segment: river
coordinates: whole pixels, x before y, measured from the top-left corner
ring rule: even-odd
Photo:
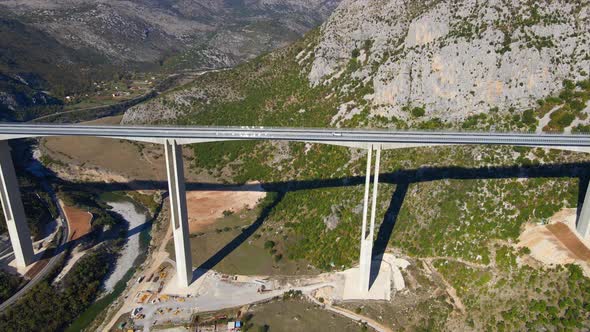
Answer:
[[[117,259],[115,267],[113,271],[104,283],[105,294],[111,292],[117,284],[133,266],[141,251],[140,234],[144,224],[148,221],[146,214],[138,209],[132,202],[122,200],[120,201],[107,202],[107,204],[111,206],[113,211],[119,214],[129,223],[129,227],[127,231],[127,240],[122,250],[120,255]]]

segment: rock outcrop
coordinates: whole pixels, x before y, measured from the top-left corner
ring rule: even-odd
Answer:
[[[247,67],[236,68],[235,74],[200,81],[162,97],[168,102],[161,112],[167,116],[173,112],[189,115],[208,109],[209,102],[213,105],[227,102],[228,98],[204,94],[207,103],[191,101],[204,97],[202,91],[212,82],[224,82],[247,97],[248,86],[256,86],[258,72],[278,72],[270,85],[285,84],[282,78],[292,74],[293,67],[308,81],[306,85],[326,98],[302,101],[301,95],[311,96],[300,86],[293,86],[292,97],[283,104],[291,105],[295,100],[303,106],[289,110],[283,106],[280,111],[290,112],[293,119],[304,117],[309,107],[332,118],[329,122],[314,125],[331,126],[375,126],[405,128],[462,127],[465,122],[481,115],[499,114],[502,121],[489,118],[487,127],[469,129],[500,130],[531,130],[542,116],[556,118],[546,129],[558,131],[571,124],[588,126],[590,109],[575,105],[575,110],[569,109],[571,105],[587,101],[585,97],[575,101],[560,100],[553,105],[563,107],[558,115],[547,114],[547,110],[530,114],[529,109],[536,109],[539,101],[559,93],[566,83],[581,83],[590,77],[590,4],[586,2],[572,2],[563,0],[530,2],[500,0],[424,1],[382,0],[345,0],[319,29],[309,34],[287,52],[278,50]],[[129,111],[134,113],[133,120],[142,118],[157,121],[158,107],[141,105]],[[257,111],[268,112],[276,102],[276,96],[257,90],[256,95],[268,99]],[[528,111],[527,121],[514,120],[510,113],[520,117]],[[321,106],[328,99],[330,106]]]
[[[373,87],[374,93],[366,97],[371,100],[370,110],[372,114],[404,119],[408,117],[407,107],[424,107],[427,116],[450,120],[460,120],[471,114],[486,112],[491,108],[508,109],[525,109],[535,105],[536,101],[560,90],[564,79],[576,81],[588,78],[590,70],[590,9],[589,2],[551,1],[528,2],[495,0],[485,1],[466,0],[460,1],[345,0],[322,27],[318,43],[313,50],[314,59],[308,75],[311,84],[316,86],[330,81],[333,76],[338,75],[354,61],[356,66],[351,76]]]

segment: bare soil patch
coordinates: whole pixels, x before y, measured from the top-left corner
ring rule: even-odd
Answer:
[[[77,240],[90,232],[91,228],[92,215],[89,211],[84,211],[76,207],[69,206],[63,205],[63,209],[65,213],[68,224],[69,230],[69,241]]]
[[[190,232],[197,232],[210,225],[214,224],[216,220],[223,217],[225,212],[238,213],[243,210],[253,208],[267,195],[259,184],[252,188],[241,187],[236,187],[235,190],[230,189],[221,191],[193,191],[187,192],[187,206]],[[248,184],[247,187],[252,187],[253,184]]]
[[[555,214],[550,220],[548,225],[529,224],[525,226],[525,229],[519,238],[518,247],[528,247],[531,252],[531,256],[538,261],[546,265],[569,264],[573,263],[579,265],[584,271],[585,275],[590,275],[590,250],[586,242],[578,236],[575,229],[575,225],[576,213],[575,209],[563,209]]]
[[[554,236],[579,259],[586,261],[590,261],[590,249],[588,249],[572,231],[566,224],[560,222],[548,225],[547,224],[547,229],[549,229]]]
[[[25,278],[30,279],[31,279],[41,271],[48,264],[50,259],[49,257],[45,257],[34,264],[25,274]]]

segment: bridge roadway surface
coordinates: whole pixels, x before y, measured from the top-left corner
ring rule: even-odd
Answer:
[[[179,144],[197,142],[239,140],[277,140],[315,142],[329,144],[372,144],[444,145],[460,145],[485,144],[557,147],[590,147],[590,135],[572,134],[551,134],[482,132],[410,131],[347,129],[336,129],[249,127],[187,127],[177,126],[173,127],[157,126],[97,126],[53,124],[0,124],[0,139],[49,136],[86,136],[109,137],[152,142],[156,143],[168,139],[174,139],[183,140]]]

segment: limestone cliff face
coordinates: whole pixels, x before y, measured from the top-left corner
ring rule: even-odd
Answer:
[[[409,114],[401,109],[406,106],[424,106],[427,116],[450,120],[460,120],[471,114],[485,112],[494,107],[501,110],[510,108],[527,109],[538,100],[560,90],[564,79],[577,80],[587,79],[590,71],[590,1],[538,1],[532,2],[499,0],[477,1],[473,0],[455,1],[351,0],[345,0],[322,27],[319,41],[313,52],[314,59],[308,77],[312,85],[325,84],[355,61],[357,67],[351,76],[373,86],[374,93],[364,96],[371,101],[370,109],[372,114],[405,118]]]

